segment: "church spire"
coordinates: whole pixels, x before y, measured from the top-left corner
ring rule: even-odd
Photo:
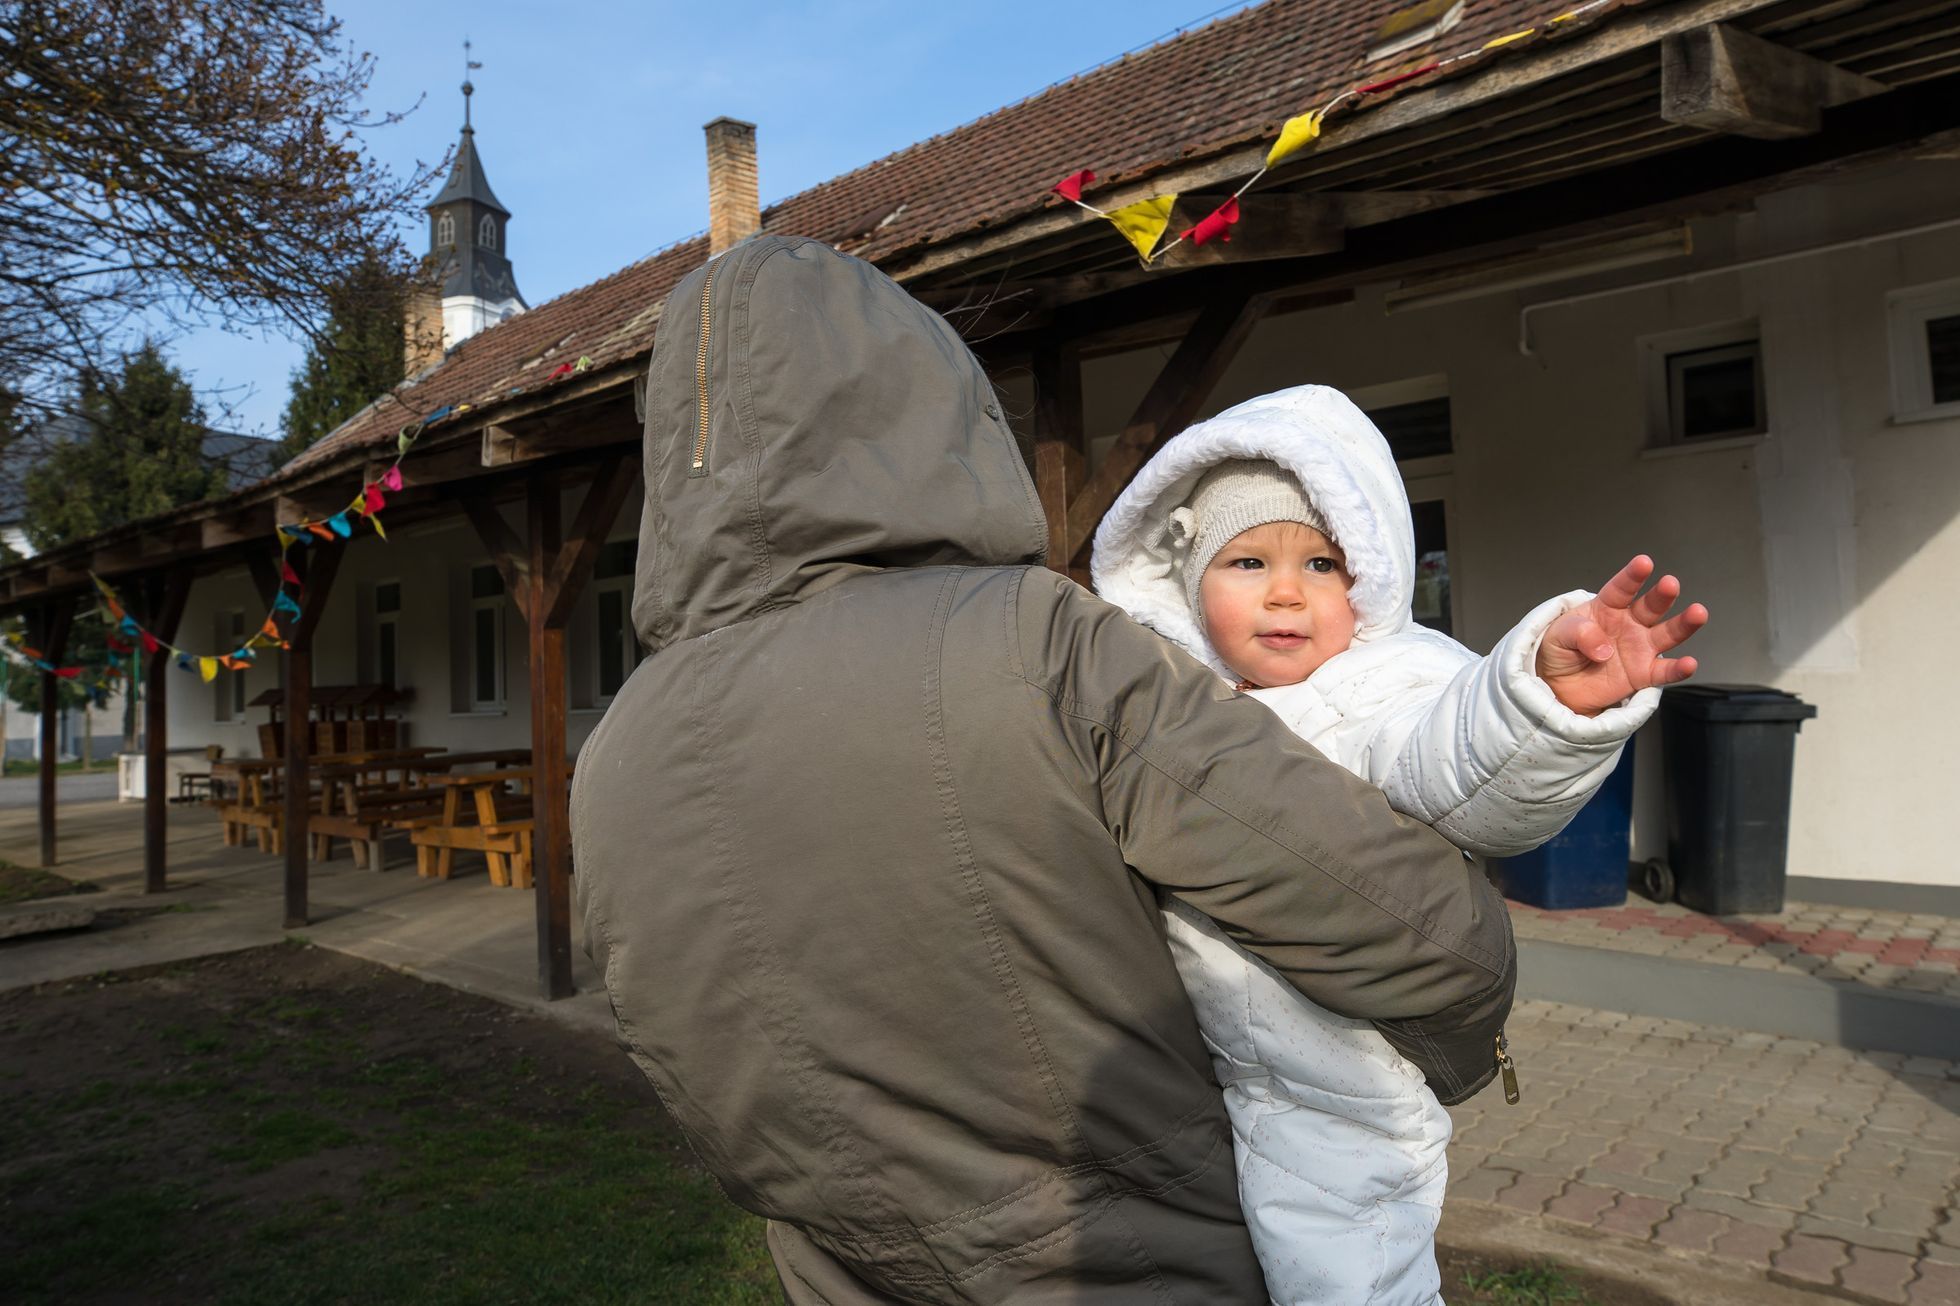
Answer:
[[[445,348],[526,309],[505,250],[510,211],[495,197],[475,143],[471,109],[475,87],[469,74],[483,66],[470,57],[471,43],[465,40],[464,122],[450,173],[442,189],[425,208],[430,216],[431,257],[440,263]]]

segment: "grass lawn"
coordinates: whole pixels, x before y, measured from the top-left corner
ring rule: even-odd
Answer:
[[[0,859],[0,905],[79,893],[95,892],[95,886],[75,881],[41,869],[21,867]]]
[[[40,763],[30,758],[14,758],[0,763],[0,777],[24,777],[38,775]],[[98,760],[86,767],[78,759],[56,763],[57,774],[71,774],[87,772],[96,773],[112,770],[115,765],[114,760]]]
[[[332,953],[295,944],[0,996],[0,1252],[9,1301],[292,1303],[664,1302],[727,1306],[781,1301],[758,1221],[728,1204],[692,1163],[648,1086],[610,1041]]]

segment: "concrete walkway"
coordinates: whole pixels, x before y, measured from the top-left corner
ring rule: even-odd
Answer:
[[[1716,936],[1675,911],[1634,909],[1602,926],[1589,916],[1550,921],[1519,910],[1520,936],[1536,949],[1566,949],[1611,972],[1611,965],[1646,966],[1590,1006],[1523,1000],[1509,1030],[1523,1097],[1511,1108],[1494,1089],[1457,1110],[1447,1239],[1478,1231],[1492,1247],[1588,1264],[1667,1289],[1678,1301],[1804,1301],[1812,1295],[1921,1306],[1960,1306],[1960,1066],[1947,1060],[1851,1049],[1738,1028],[1613,1011],[1641,1006],[1656,973],[1690,967],[1703,985],[1742,984],[1765,968],[1739,964],[1752,947],[1828,948],[1841,941],[1800,909],[1785,920],[1753,923],[1757,943],[1696,944],[1701,960],[1668,954],[1674,939]],[[60,872],[105,890],[77,900],[124,920],[110,928],[0,943],[0,989],[271,943],[280,939],[282,863],[252,849],[224,849],[207,810],[172,809],[171,890],[157,898],[141,893],[140,807],[101,802],[63,804]],[[452,881],[418,880],[404,850],[389,871],[356,871],[346,856],[312,869],[313,921],[300,933],[310,941],[611,1035],[611,1015],[596,976],[575,946],[576,997],[552,1004],[537,999],[533,896],[490,886],[479,861],[461,861]],[[38,846],[32,809],[0,810],[0,857],[31,866]],[[1907,936],[1928,942],[1890,955],[1934,953],[1948,925],[1881,922],[1866,930],[1891,930],[1876,957]],[[1556,987],[1564,981],[1531,974],[1541,954],[1524,951],[1527,986]],[[1951,1003],[1944,994],[1903,993],[1892,1001]],[[1595,935],[1609,936],[1619,947],[1581,948]],[[1819,975],[1767,976],[1816,986]]]

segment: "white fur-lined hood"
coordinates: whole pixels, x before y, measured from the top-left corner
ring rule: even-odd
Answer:
[[[1338,389],[1307,384],[1256,397],[1174,436],[1140,471],[1100,523],[1094,541],[1091,568],[1095,591],[1229,678],[1191,610],[1167,530],[1171,512],[1186,503],[1201,474],[1222,460],[1238,458],[1268,458],[1295,473],[1348,559],[1357,643],[1382,639],[1410,628],[1415,566],[1411,515],[1405,489],[1387,442],[1366,415]]]

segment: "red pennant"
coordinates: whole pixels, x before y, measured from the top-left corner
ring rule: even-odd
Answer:
[[[394,465],[389,468],[380,482],[383,487],[392,492],[399,492],[403,487],[403,480],[399,465]]]
[[[297,585],[301,584],[300,577],[290,563],[282,559],[280,573],[282,583]]]
[[[1096,175],[1092,170],[1084,169],[1068,176],[1051,188],[1053,192],[1072,202],[1080,202],[1082,189],[1096,180]]]
[[[1440,61],[1433,61],[1419,67],[1374,83],[1356,88],[1356,94],[1373,94],[1390,88],[1440,68]]]
[[[1194,226],[1182,232],[1182,238],[1188,240],[1195,246],[1201,246],[1215,239],[1230,242],[1229,227],[1239,221],[1240,215],[1238,201],[1235,197],[1228,200]]]
[[[73,680],[81,676],[81,667],[61,667],[54,669],[53,674],[59,678]]]
[[[147,631],[141,631],[141,638],[145,653],[155,654],[160,647],[160,641]]]
[[[105,637],[105,644],[114,653],[125,655],[133,652],[133,646],[117,638],[112,637]]]
[[[574,364],[568,362],[560,365],[548,375],[547,380],[555,379],[560,376],[572,373],[574,369]]]
[[[385,505],[385,499],[379,486],[374,483],[369,483],[364,488],[364,498],[363,511],[368,514],[373,514],[381,510]]]

